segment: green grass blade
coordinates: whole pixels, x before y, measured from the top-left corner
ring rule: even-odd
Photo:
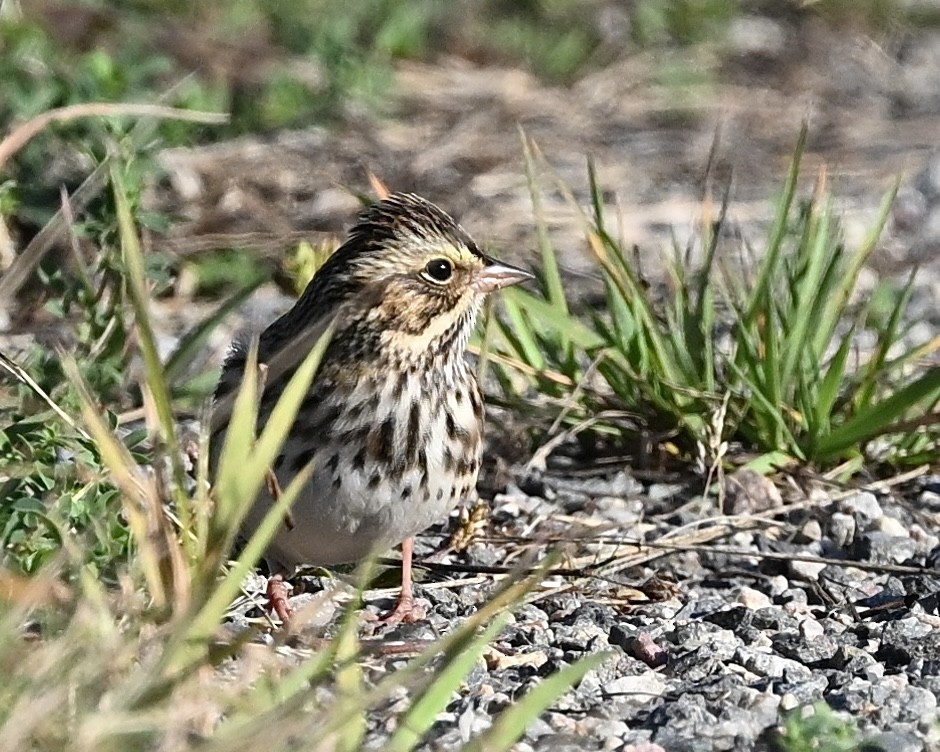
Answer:
[[[354,604],[350,604],[338,633],[334,639],[334,645],[336,666],[335,673],[335,684],[339,699],[337,711],[343,716],[343,721],[337,732],[337,752],[357,752],[367,731],[367,709],[361,706],[358,700],[363,694],[363,680],[362,669],[357,660],[359,653],[358,624],[358,615]],[[350,704],[348,711],[343,712],[342,705]]]
[[[451,650],[453,645],[463,640],[468,633],[473,633],[496,618],[507,609],[517,605],[525,594],[532,591],[544,577],[546,572],[558,559],[557,555],[551,554],[544,559],[532,573],[526,573],[522,570],[515,571],[504,581],[486,604],[468,618],[453,632],[444,635],[393,674],[383,679],[373,688],[364,692],[360,700],[363,707],[374,707],[400,688],[415,681],[427,666],[440,655]],[[331,718],[320,731],[324,737],[334,733],[341,726],[343,718]]]
[[[697,274],[695,281],[694,298],[696,306],[694,313],[694,318],[703,322],[708,317],[707,306],[713,291],[713,283],[717,283],[718,279],[714,273],[720,236],[720,229],[724,226],[730,205],[731,197],[732,182],[729,181],[724,192],[717,219],[707,228],[708,234],[703,262]]]
[[[525,316],[525,321],[539,321],[539,333],[543,338],[556,340],[565,346],[577,344],[580,348],[589,349],[600,347],[605,344],[604,339],[594,330],[577,317],[560,311],[525,290],[511,288],[503,292],[513,305]],[[534,330],[527,326],[527,341],[535,341]]]
[[[342,617],[337,634],[295,669],[273,682],[259,682],[246,697],[241,711],[228,716],[213,736],[217,750],[229,750],[247,733],[263,733],[262,729],[284,715],[285,709],[296,708],[296,712],[303,713],[303,705],[309,702],[310,688],[335,678],[336,688],[341,690],[342,697],[338,697],[330,713],[338,717],[341,740],[348,741],[361,739],[361,727],[357,727],[364,711],[368,709],[371,701],[363,701],[363,693],[359,683],[361,677],[357,661],[361,658],[358,637],[360,595],[372,574],[374,561],[370,556],[358,567],[356,575],[356,597],[349,602]]]
[[[587,161],[589,192],[591,199],[591,207],[593,214],[596,227],[604,227],[603,210],[603,199],[597,178],[596,170],[594,160],[590,157]]]
[[[266,514],[261,523],[252,535],[239,557],[226,575],[210,593],[187,627],[178,629],[171,644],[165,652],[163,661],[167,674],[171,675],[201,661],[209,640],[241,587],[244,578],[260,559],[279,528],[283,524],[289,509],[311,477],[314,467],[310,464],[298,473]]]
[[[863,370],[861,382],[853,399],[853,403],[856,411],[863,410],[869,406],[874,397],[879,375],[894,369],[885,366],[889,352],[898,339],[900,326],[913,292],[916,270],[912,270],[905,285],[892,310],[889,319],[879,333],[878,340],[874,352]]]
[[[128,527],[135,543],[135,562],[144,576],[150,597],[157,608],[165,608],[171,595],[164,567],[173,561],[155,540],[153,527],[162,517],[162,500],[158,498],[153,486],[142,481],[139,469],[125,446],[114,433],[100,412],[99,404],[82,378],[77,362],[69,355],[63,358],[63,369],[77,389],[83,417],[104,467],[109,471],[115,484],[121,491],[121,500]],[[60,536],[60,543],[65,544],[67,540]]]
[[[214,312],[184,336],[168,359],[164,367],[164,373],[166,381],[173,384],[183,370],[194,358],[204,346],[209,336],[224,319],[247,299],[264,280],[260,278],[255,282],[243,288],[229,298]]]
[[[763,475],[769,475],[794,464],[794,458],[791,454],[781,451],[771,451],[760,455],[746,462],[741,468],[746,468]]]
[[[298,367],[271,412],[263,430],[248,458],[246,466],[242,471],[243,477],[241,481],[243,494],[252,498],[258,491],[266,473],[272,466],[287,434],[295,419],[301,404],[309,392],[309,388],[332,337],[333,329],[331,325],[317,341]],[[246,480],[256,481],[256,485]]]
[[[215,493],[217,512],[212,521],[211,555],[207,554],[202,564],[201,587],[207,594],[205,603],[193,617],[188,629],[179,631],[184,635],[173,651],[167,651],[169,665],[183,665],[195,659],[195,654],[186,646],[203,644],[219,621],[240,587],[243,577],[260,558],[312,471],[310,466],[296,476],[272,506],[225,578],[211,590],[207,587],[214,579],[221,557],[230,549],[244,519],[262,486],[276,454],[288,433],[301,403],[307,393],[333,330],[328,327],[295,371],[270,415],[260,438],[254,442],[254,427],[257,408],[256,389],[255,347],[249,352],[242,384],[236,397],[217,474]]]
[[[242,377],[227,424],[224,443],[220,452],[214,485],[218,501],[216,512],[211,521],[214,528],[227,532],[238,527],[237,522],[232,521],[231,516],[235,514],[241,498],[239,491],[240,481],[240,472],[245,466],[255,439],[258,403],[257,339],[248,350]]]
[[[110,177],[113,188],[119,235],[130,295],[135,317],[135,328],[144,365],[146,385],[152,397],[158,421],[161,440],[166,449],[174,479],[176,508],[184,533],[182,537],[184,547],[190,559],[194,554],[191,537],[187,534],[191,527],[190,511],[185,494],[185,475],[168,386],[158,352],[149,311],[149,295],[143,257],[122,176],[113,162],[110,168]]]
[[[134,311],[141,353],[144,363],[147,384],[152,393],[160,424],[163,440],[173,454],[178,454],[173,413],[163,369],[159,357],[149,313],[149,295],[143,257],[122,178],[118,170],[112,165],[111,174],[120,240],[132,304]]]
[[[516,343],[518,356],[523,362],[537,370],[545,369],[546,365],[542,350],[535,333],[524,314],[519,299],[527,294],[523,291],[519,296],[520,290],[507,290],[503,292],[511,293],[503,296],[502,303],[510,325],[510,330]]]
[[[346,726],[348,715],[365,713],[385,702],[403,687],[412,686],[425,676],[428,667],[442,655],[453,653],[456,645],[464,644],[486,625],[514,606],[544,578],[546,572],[558,559],[552,554],[530,574],[518,569],[502,582],[490,600],[451,632],[434,641],[417,656],[381,680],[372,688],[367,688],[354,697],[344,697],[326,713],[311,715],[309,686],[302,680],[305,674],[315,673],[323,665],[315,657],[313,669],[302,665],[287,677],[287,685],[293,688],[293,692],[275,703],[276,694],[264,698],[263,709],[257,712],[252,708],[238,716],[227,719],[204,745],[208,752],[226,752],[249,748],[241,743],[245,738],[254,739],[267,736],[274,750],[296,746],[296,740],[302,737],[305,749],[335,749],[338,736]],[[300,723],[285,728],[286,718],[298,719]]]
[[[794,454],[800,459],[806,458],[781,411],[781,406],[769,402],[763,390],[756,386],[749,377],[733,360],[729,360],[727,365],[735,375],[739,383],[747,389],[749,394],[757,403],[758,410],[751,406],[752,416],[758,424],[752,432],[751,439],[764,451],[783,451]],[[747,426],[742,424],[742,430],[747,431]]]
[[[544,679],[530,690],[523,698],[501,713],[490,728],[479,738],[472,741],[463,748],[465,752],[502,752],[510,749],[521,737],[532,722],[554,702],[592,670],[611,658],[611,654],[601,653],[588,656]]]
[[[549,236],[541,202],[541,195],[537,184],[536,165],[532,143],[520,126],[519,131],[522,144],[524,164],[528,189],[533,208],[533,214],[536,224],[537,240],[541,257],[542,266],[540,277],[549,303],[560,312],[567,313],[568,307],[560,272],[558,267],[556,255]]]
[[[767,403],[774,406],[774,412],[781,420],[774,420],[773,439],[774,445],[778,447],[782,446],[783,438],[779,428],[787,422],[783,420],[784,400],[780,381],[781,371],[780,354],[778,344],[778,337],[780,333],[779,323],[774,317],[763,322],[762,330],[765,349],[762,361],[763,379],[761,383],[765,390],[764,394]]]
[[[783,323],[787,331],[786,341],[782,343],[781,361],[774,366],[779,369],[778,382],[787,394],[794,394],[794,381],[800,378],[796,373],[811,340],[810,333],[820,324],[818,313],[828,297],[822,286],[827,258],[832,252],[829,224],[829,207],[817,212],[815,204],[810,210],[810,217],[807,222],[809,235],[806,239],[805,270],[792,290],[793,306],[789,313],[789,319]],[[797,253],[803,254],[803,248]]]
[[[847,267],[843,269],[838,277],[838,285],[829,296],[829,305],[825,318],[819,322],[818,336],[822,337],[823,333],[834,331],[839,319],[843,316],[857,282],[858,276],[863,266],[876,247],[886,224],[898,190],[900,186],[900,175],[882,200],[878,213],[865,239],[854,254],[850,257]],[[814,348],[821,353],[826,344],[817,341]]]
[[[717,392],[716,363],[714,344],[716,286],[720,286],[720,281],[715,271],[715,263],[721,228],[724,224],[730,202],[730,181],[723,196],[718,218],[708,225],[702,265],[691,277],[687,276],[685,281],[689,288],[689,305],[683,326],[689,346],[689,353],[693,366],[696,380],[709,393]]]
[[[505,626],[508,620],[507,615],[501,614],[479,634],[468,633],[464,639],[455,644],[448,653],[448,660],[437,670],[435,680],[414,701],[404,716],[400,719],[398,728],[386,746],[387,752],[412,752],[436,720],[437,716],[452,699],[452,694],[458,690],[460,684],[480,658],[488,645]]]
[[[838,325],[846,316],[846,306],[834,302],[838,292],[834,292],[844,279],[847,272],[843,250],[831,246],[837,242],[833,238],[827,252],[829,257],[823,271],[819,287],[820,292],[816,296],[810,316],[811,325],[808,334],[808,339],[803,350],[808,353],[814,362],[821,362],[838,332]]]
[[[869,409],[857,414],[826,436],[821,438],[815,450],[820,459],[830,458],[880,435],[891,433],[893,424],[901,422],[906,413],[922,402],[933,403],[940,399],[940,366],[929,370],[914,381],[880,402],[872,404]]]
[[[779,271],[779,261],[797,186],[801,162],[808,135],[808,124],[803,121],[785,182],[784,190],[770,234],[766,255],[761,265],[756,282],[744,315],[744,322],[748,325],[754,324],[758,314],[765,302],[773,297],[771,281]]]
[[[820,382],[810,405],[806,405],[807,417],[812,416],[809,427],[810,440],[829,432],[832,419],[832,412],[841,388],[845,383],[847,361],[852,348],[852,343],[856,329],[854,326],[845,336],[839,348],[828,365],[825,374]]]
[[[618,245],[603,229],[598,229],[589,239],[596,258],[611,281],[616,291],[622,297],[630,312],[630,318],[637,322],[638,337],[634,340],[639,347],[635,363],[644,374],[654,364],[657,371],[665,381],[676,384],[683,383],[683,374],[676,361],[672,348],[671,333],[665,332],[659,323],[643,286],[630,266]]]
[[[485,384],[489,366],[489,354],[494,345],[494,335],[497,329],[497,317],[495,310],[493,298],[489,297],[484,303],[483,314],[482,333],[479,339],[479,351],[476,374],[478,383]]]

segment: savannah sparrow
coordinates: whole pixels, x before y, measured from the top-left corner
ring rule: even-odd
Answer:
[[[269,363],[295,347],[297,334],[335,316],[334,332],[309,391],[272,470],[276,480],[247,516],[246,533],[258,525],[272,502],[272,495],[313,459],[315,472],[265,555],[276,571],[285,574],[300,564],[329,565],[358,561],[374,551],[402,544],[402,587],[396,607],[386,618],[396,621],[413,616],[411,565],[413,536],[444,516],[464,496],[474,490],[480,464],[483,406],[477,381],[463,354],[486,294],[532,278],[530,273],[487,257],[461,227],[438,207],[413,194],[394,194],[363,212],[344,243],[323,265],[294,306],[259,335],[258,363]],[[294,367],[269,372],[259,411],[259,427],[263,425],[303,352],[290,354]],[[227,358],[216,393],[217,401],[237,389],[246,363],[246,347],[236,344]],[[220,447],[224,425],[212,440]]]

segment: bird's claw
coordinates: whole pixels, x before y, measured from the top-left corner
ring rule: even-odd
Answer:
[[[411,624],[425,620],[427,617],[427,612],[423,605],[417,601],[412,595],[405,595],[398,598],[394,607],[389,611],[379,617],[379,621],[390,626],[396,626],[402,623]]]

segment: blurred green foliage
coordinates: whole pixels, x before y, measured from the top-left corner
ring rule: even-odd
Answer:
[[[392,68],[397,59],[430,60],[440,55],[456,55],[514,65],[527,65],[541,75],[560,80],[571,77],[589,59],[597,42],[590,10],[596,5],[561,1],[512,3],[442,3],[435,0],[366,0],[354,3],[326,0],[273,3],[262,0],[213,0],[196,4],[165,0],[138,0],[126,3],[76,0],[64,3],[7,4],[0,16],[0,80],[4,81],[0,107],[0,130],[9,131],[15,124],[57,107],[83,102],[110,101],[154,103],[231,113],[229,126],[214,127],[167,120],[156,125],[150,145],[171,146],[223,139],[238,134],[340,122],[352,104],[380,111],[393,87]],[[94,118],[48,127],[3,167],[9,179],[2,193],[17,222],[33,228],[41,227],[58,206],[61,186],[72,189],[134,125],[130,118]],[[143,144],[137,157],[148,152]]]
[[[0,431],[0,461],[3,465],[5,478],[0,491],[4,503],[0,507],[0,540],[4,561],[27,573],[34,573],[59,553],[68,538],[78,536],[87,547],[84,562],[98,576],[112,572],[117,564],[123,561],[129,545],[128,531],[120,514],[121,502],[118,491],[105,477],[104,473],[93,472],[90,468],[100,468],[101,461],[94,443],[65,427],[48,409],[25,416],[13,415],[13,422]],[[75,471],[80,463],[85,473]]]
[[[590,10],[597,3],[547,2],[448,4],[432,0],[369,0],[353,3],[330,0],[302,0],[290,3],[218,0],[191,5],[168,0],[127,3],[76,1],[62,6],[43,5],[19,18],[8,12],[0,21],[0,73],[6,83],[5,97],[0,104],[0,122],[9,123],[73,101],[169,99],[175,105],[203,109],[231,110],[234,133],[330,121],[350,99],[363,99],[379,106],[391,83],[391,63],[398,58],[427,59],[439,54],[461,54],[532,66],[536,73],[552,77],[568,76],[587,60],[597,42]],[[183,129],[193,138],[193,127],[176,124],[163,134],[170,144],[181,139]]]
[[[691,44],[715,39],[730,20],[740,13],[743,3],[738,0],[668,0],[664,2],[657,0],[640,0],[633,9],[631,30],[634,41],[643,48],[673,43]]]
[[[820,702],[811,708],[803,708],[793,711],[787,718],[783,729],[775,740],[775,747],[783,752],[855,752],[859,750],[882,750],[881,746],[874,743],[870,746],[863,743],[858,729],[853,722],[838,715],[824,703]]]
[[[660,50],[658,83],[676,89],[680,105],[708,96],[714,69],[693,52],[700,44],[721,50],[733,19],[754,13],[789,21],[814,14],[834,23],[868,26],[874,34],[905,23],[937,23],[915,4],[909,7],[883,0],[766,3],[755,0],[642,0],[624,5],[605,0],[453,0],[360,0],[351,3],[338,0],[208,0],[196,4],[172,0],[67,0],[6,3],[0,15],[0,128],[4,129],[49,109],[78,102],[109,101],[158,103],[231,113],[230,125],[221,128],[166,120],[158,125],[153,142],[168,146],[222,139],[233,135],[316,124],[335,125],[360,106],[381,112],[393,89],[393,68],[399,59],[434,61],[445,56],[492,64],[524,67],[552,83],[569,84],[587,69],[647,50]],[[71,122],[49,128],[5,167],[16,186],[5,193],[17,206],[16,219],[40,226],[57,202],[60,185],[71,186],[108,147],[108,136],[121,136],[131,124],[129,118]]]

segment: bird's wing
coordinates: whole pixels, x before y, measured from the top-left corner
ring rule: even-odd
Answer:
[[[343,312],[342,308],[335,315],[321,316],[288,340],[265,361],[258,364],[263,370],[263,383],[275,383],[283,376],[298,366],[321,338],[332,334],[334,324]],[[241,348],[238,352],[226,362],[218,387],[210,421],[210,434],[214,434],[225,427],[230,420],[234,404],[244,372],[244,368],[247,358],[247,349]]]

